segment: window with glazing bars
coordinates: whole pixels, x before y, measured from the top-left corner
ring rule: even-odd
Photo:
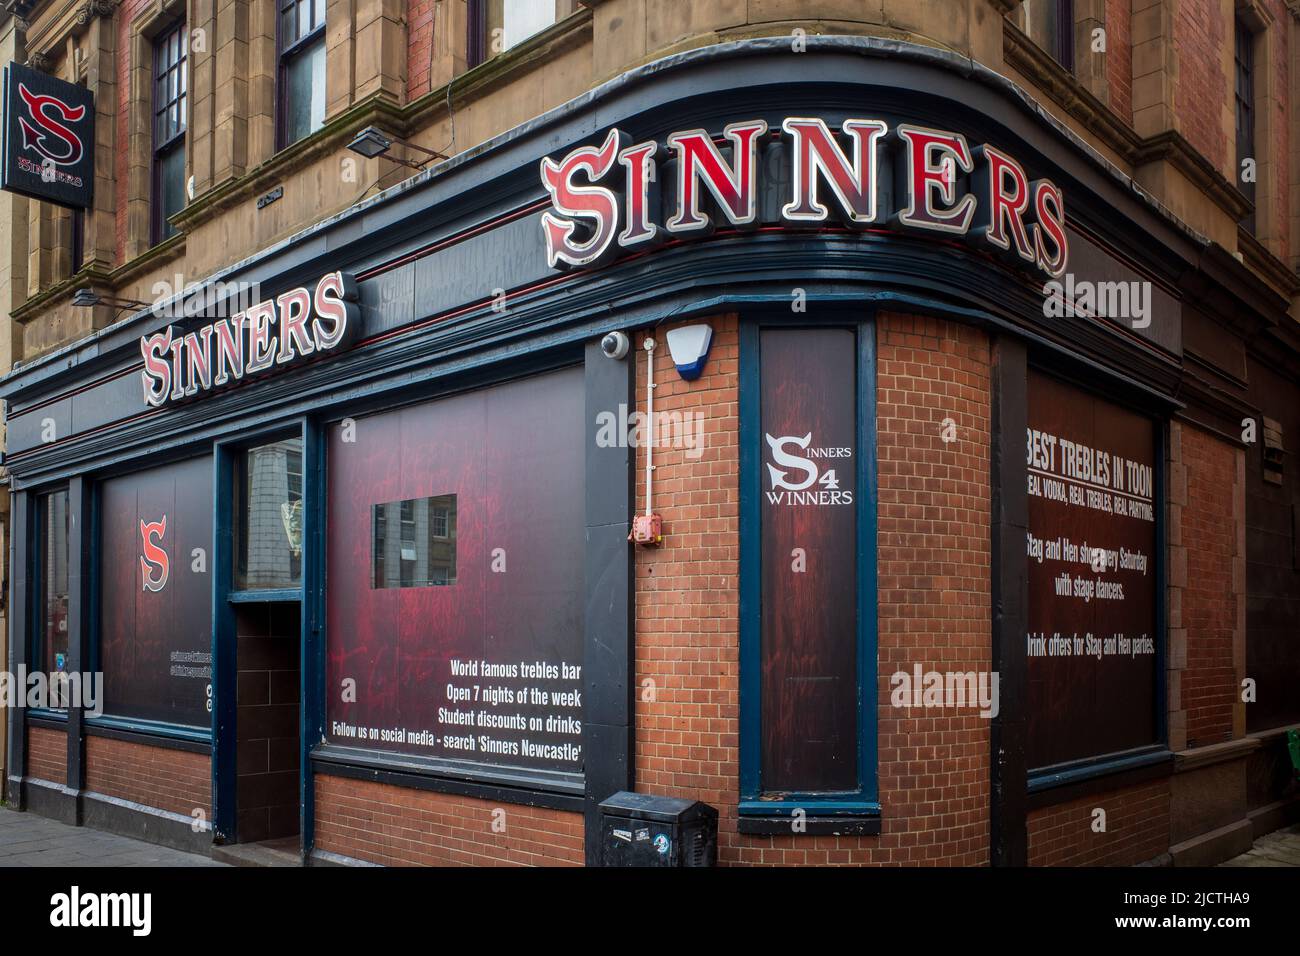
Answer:
[[[325,42],[326,0],[280,0],[278,29],[279,61],[279,86],[277,127],[278,147],[285,148],[324,126],[326,89],[326,46]]]
[[[1245,175],[1247,161],[1257,169],[1257,158],[1255,154],[1254,54],[1253,48],[1254,36],[1242,19],[1236,18],[1234,26],[1235,39],[1234,72],[1237,160],[1237,176],[1238,188],[1253,205],[1256,198],[1254,168],[1249,175]],[[1255,213],[1253,209],[1242,223],[1243,227],[1253,233],[1255,229]]]
[[[187,33],[183,21],[162,32],[154,41],[153,154],[152,241],[157,243],[175,234],[177,229],[167,220],[181,209],[185,201],[185,133],[187,125]]]
[[[468,63],[472,67],[508,50],[557,22],[573,8],[570,0],[468,0]]]

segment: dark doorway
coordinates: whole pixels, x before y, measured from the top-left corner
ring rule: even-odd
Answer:
[[[248,843],[297,837],[300,829],[300,608],[297,602],[239,604],[235,610],[237,640],[236,787],[236,843]]]

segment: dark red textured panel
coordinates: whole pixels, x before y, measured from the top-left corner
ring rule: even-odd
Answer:
[[[1154,743],[1157,730],[1155,705],[1156,653],[1107,653],[1104,642],[1118,637],[1155,642],[1155,522],[1150,490],[1130,484],[1127,463],[1139,463],[1154,474],[1155,428],[1153,421],[1033,371],[1029,378],[1028,428],[1057,439],[1030,462],[1029,533],[1044,545],[1043,556],[1029,555],[1029,636],[1046,640],[1045,649],[1029,648],[1029,765],[1035,768]],[[1083,546],[1142,554],[1147,562],[1146,571],[1110,566],[1098,572],[1081,559]],[[1063,440],[1101,453],[1106,463],[1094,481],[1066,464]],[[1122,597],[1099,598],[1076,592],[1076,587],[1121,587]],[[1053,636],[1069,641],[1070,653],[1052,653]],[[1110,511],[1086,505],[1089,496],[1112,503]],[[1063,542],[1059,559],[1047,554],[1051,542]],[[1100,656],[1087,650],[1089,640],[1103,642]],[[1057,594],[1064,573],[1070,580],[1069,594]],[[1064,542],[1081,550],[1072,560]],[[1065,501],[1052,496],[1051,487],[1065,493]],[[1085,653],[1074,653],[1081,640]]]
[[[762,745],[761,784],[764,791],[837,791],[857,788],[856,529],[855,476],[856,471],[855,334],[847,329],[765,330],[761,340],[762,493],[761,656]],[[801,466],[778,457],[780,453],[809,463]]]
[[[329,443],[328,614],[328,732],[337,743],[505,765],[577,770],[582,766],[580,749],[559,760],[526,755],[522,743],[580,745],[581,706],[486,701],[487,689],[566,691],[581,687],[581,679],[452,678],[452,660],[518,667],[537,662],[580,666],[583,659],[584,513],[584,391],[582,369],[571,369],[359,419],[352,434],[336,426]],[[372,509],[375,504],[440,495],[456,495],[456,582],[450,586],[372,588]],[[518,730],[457,725],[440,719],[440,708],[543,720],[543,730]],[[560,734],[544,727],[548,716],[572,716],[578,723]],[[479,696],[461,704],[448,699],[449,682]],[[516,753],[496,753],[482,748],[483,736],[516,748]],[[474,750],[448,746],[447,737],[474,737]],[[396,731],[399,739],[370,739],[369,731]],[[345,698],[345,681],[355,681],[355,701]],[[419,731],[430,734],[430,740],[413,740]]]
[[[100,667],[105,675],[105,713],[192,726],[208,726],[211,638],[212,458],[204,457],[104,481],[100,487]],[[167,582],[157,591],[144,588],[142,523],[159,522],[166,518],[166,531],[151,538],[167,556]],[[161,581],[161,569],[156,564],[149,567],[151,581]]]

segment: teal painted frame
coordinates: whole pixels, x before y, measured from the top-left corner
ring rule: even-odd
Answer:
[[[101,583],[100,562],[101,552],[102,476],[94,476],[91,489],[92,553],[90,576],[91,612],[87,615],[86,626],[90,629],[87,641],[90,670],[102,673],[101,648]],[[160,738],[210,744],[212,739],[211,727],[174,723],[105,713],[97,717],[84,716],[85,727],[124,731]],[[208,452],[204,449],[196,457],[201,457]],[[124,471],[120,475],[130,475],[131,471]],[[141,463],[142,469],[150,466]]]
[[[49,486],[33,489],[28,547],[28,594],[32,612],[29,616],[25,647],[29,671],[44,666],[44,586],[45,576],[43,535],[48,516],[48,496],[62,491],[69,495],[69,509],[71,505],[71,488],[68,482],[60,482]],[[26,716],[64,722],[68,721],[69,713],[67,708],[25,708]],[[71,535],[66,546],[71,549]]]
[[[874,817],[880,814],[878,783],[878,680],[876,364],[875,311],[860,304],[858,310],[828,308],[815,322],[774,311],[742,315],[740,327],[739,398],[740,432],[740,812],[741,816],[790,817],[800,810],[808,816]],[[758,542],[761,523],[761,394],[759,340],[762,328],[852,328],[856,336],[856,380],[858,461],[855,478],[858,507],[856,554],[857,567],[858,787],[854,792],[786,793],[765,796],[761,779],[761,556]]]
[[[214,518],[213,522],[212,677],[213,690],[211,779],[213,835],[217,843],[233,842],[237,835],[237,638],[234,608],[236,604],[281,601],[300,601],[300,675],[307,689],[309,615],[304,601],[310,567],[305,553],[302,571],[302,585],[298,588],[238,592],[232,587],[235,538],[235,516],[233,512],[234,468],[245,450],[269,441],[297,437],[303,441],[304,469],[304,544],[314,531],[309,522],[314,502],[309,500],[308,451],[314,447],[310,422],[302,418],[279,423],[253,433],[214,443]],[[300,768],[300,803],[312,797],[306,765]],[[308,702],[305,696],[300,702],[300,736],[307,726]],[[300,822],[311,820],[311,812],[303,807]],[[307,841],[307,831],[300,831],[300,840]]]

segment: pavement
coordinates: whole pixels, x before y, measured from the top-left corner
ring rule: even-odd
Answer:
[[[0,807],[0,867],[54,867],[77,866],[112,867],[197,867],[226,866],[205,856],[172,849],[86,827],[74,827],[30,813]]]
[[[205,856],[172,849],[86,827],[74,827],[30,813],[0,807],[0,867],[20,866],[158,866],[207,867],[228,865]],[[1220,865],[1237,867],[1300,867],[1300,823],[1260,837],[1248,852]]]
[[[1273,832],[1255,840],[1252,850],[1225,862],[1221,866],[1246,867],[1300,867],[1300,823]]]

